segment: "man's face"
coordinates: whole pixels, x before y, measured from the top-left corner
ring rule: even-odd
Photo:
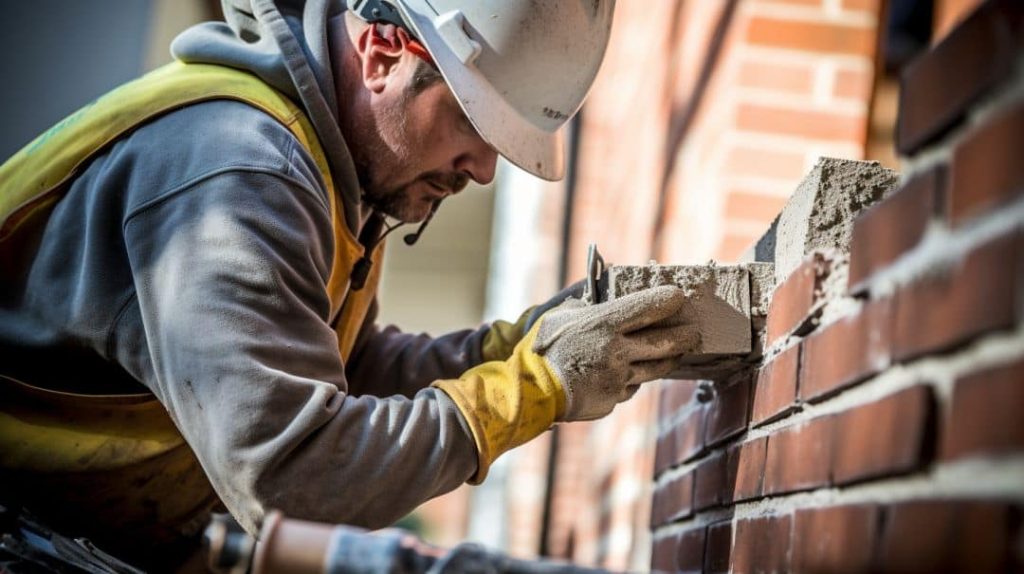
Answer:
[[[482,139],[464,115],[453,94],[443,81],[438,80],[418,90],[413,89],[415,69],[420,64],[417,58],[407,53],[402,57],[402,64],[392,70],[386,86],[371,99],[374,134],[364,134],[364,145],[354,152],[366,201],[388,215],[409,223],[422,221],[429,214],[434,203],[462,190],[472,180],[484,184],[493,180],[497,154]]]

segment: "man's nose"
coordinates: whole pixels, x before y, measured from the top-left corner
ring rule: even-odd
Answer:
[[[478,184],[485,185],[493,181],[495,173],[497,157],[497,152],[481,138],[476,137],[471,147],[457,158],[454,166],[456,171],[467,175]]]

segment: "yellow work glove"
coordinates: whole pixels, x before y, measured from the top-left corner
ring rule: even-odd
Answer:
[[[521,314],[517,321],[513,323],[501,320],[492,323],[489,330],[482,343],[482,356],[484,361],[506,360],[511,354],[515,347],[543,314],[561,304],[568,299],[572,298],[581,299],[586,281],[581,280],[561,290],[547,301],[543,303],[529,308]]]
[[[700,340],[693,325],[669,323],[686,301],[681,289],[664,285],[604,303],[589,306],[576,299],[570,299],[544,315],[519,343],[507,360],[488,362],[469,370],[458,379],[438,381],[433,384],[451,397],[463,415],[473,434],[479,457],[478,471],[469,482],[478,483],[484,479],[491,463],[501,454],[537,436],[558,421],[591,420],[607,415],[618,403],[631,397],[642,383],[665,376],[674,368],[680,356],[693,350]]]

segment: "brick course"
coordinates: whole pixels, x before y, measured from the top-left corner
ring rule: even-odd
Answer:
[[[787,414],[794,408],[797,394],[797,378],[801,345],[794,345],[783,352],[761,368],[758,374],[754,391],[753,410],[751,420],[752,424],[756,426]]]
[[[918,469],[928,462],[929,448],[933,442],[933,401],[930,388],[925,386],[916,386],[877,401],[847,411],[838,416],[835,432],[833,479],[837,485],[874,478],[899,474]]]
[[[987,332],[1010,328],[1016,321],[1017,298],[1021,290],[1017,259],[1021,249],[1020,234],[1012,233],[987,242],[978,247],[949,269],[940,270],[900,289],[898,295],[893,350],[898,360],[907,360],[929,352],[945,351]]]
[[[800,366],[799,396],[802,400],[815,401],[863,380],[888,366],[890,362],[892,310],[892,301],[887,299],[866,303],[858,313],[835,322],[805,338]]]
[[[767,495],[772,495],[815,488],[828,485],[830,481],[833,438],[834,416],[825,416],[784,430],[771,435],[768,440],[763,491]]]
[[[852,292],[862,291],[863,283],[875,272],[887,266],[917,245],[922,239],[929,224],[940,211],[939,195],[945,181],[944,169],[936,168],[916,177],[883,201],[868,210],[855,220],[851,251],[849,282]]]
[[[945,459],[954,459],[969,456],[1006,454],[1024,452],[1024,417],[1020,411],[1024,402],[1024,362],[1018,361],[1011,364],[988,369],[962,377],[955,384],[952,400],[952,410],[945,424],[942,436],[941,456]]]
[[[795,514],[792,554],[793,572],[804,573],[836,572],[855,573],[872,571],[872,562],[879,519],[878,508],[867,505],[798,510]]]
[[[950,220],[953,225],[958,225],[970,218],[996,208],[1024,192],[1024,164],[1021,160],[1021,152],[1024,148],[1024,103],[1009,111],[988,119],[983,125],[969,133],[955,150],[950,165],[950,183],[949,188]]]
[[[960,122],[969,108],[1011,74],[1015,57],[1019,52],[1024,8],[1018,0],[998,0],[986,2],[929,52],[916,59],[904,72],[901,83],[897,137],[897,150],[903,154],[913,153]]]

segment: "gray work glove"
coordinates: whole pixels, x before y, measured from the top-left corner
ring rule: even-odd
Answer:
[[[569,299],[543,316],[532,351],[545,359],[561,383],[566,397],[562,421],[593,420],[609,414],[617,404],[632,397],[641,384],[668,375],[675,367],[680,356],[693,351],[700,343],[700,336],[693,324],[681,324],[677,315],[687,299],[682,289],[671,286],[661,286],[628,295],[610,302],[588,305],[577,299]]]
[[[586,280],[584,279],[570,285],[558,292],[547,301],[532,308],[527,317],[524,327],[523,332],[529,332],[533,325],[547,312],[557,307],[569,299],[582,299],[586,284]]]

